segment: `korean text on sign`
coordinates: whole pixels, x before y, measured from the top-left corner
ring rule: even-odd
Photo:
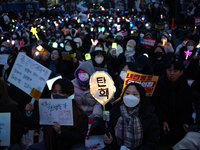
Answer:
[[[152,96],[157,83],[159,77],[157,76],[148,75],[140,74],[135,72],[127,71],[126,77],[124,83],[123,90],[125,87],[125,86],[132,82],[138,83],[142,85],[144,88],[146,92],[146,96]]]
[[[73,126],[73,117],[72,100],[70,99],[40,99],[39,101],[39,105],[40,123],[42,125],[54,125],[54,121],[58,122],[60,125]]]

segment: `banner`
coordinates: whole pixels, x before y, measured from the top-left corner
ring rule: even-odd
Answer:
[[[58,122],[61,125],[69,126],[73,126],[73,114],[72,103],[72,99],[40,99],[39,102],[39,106],[40,124],[43,125],[54,125],[54,121]]]
[[[8,57],[10,55],[5,54],[1,54],[0,57],[0,65],[5,65],[7,63]]]
[[[10,138],[11,122],[11,113],[0,113],[0,146],[10,146]]]
[[[142,46],[147,48],[154,47],[156,40],[147,38],[145,37],[143,37],[144,40],[142,42]]]
[[[24,54],[25,53],[20,52],[18,55],[16,60],[10,73],[8,80],[9,82],[17,87],[29,95],[37,100],[39,100],[40,97],[48,79],[51,73],[51,71],[45,67],[29,57]]]
[[[195,25],[200,25],[200,17],[195,17]]]
[[[127,71],[126,77],[124,82],[123,89],[123,91],[126,86],[127,85],[132,82],[138,83],[142,85],[144,88],[146,92],[146,96],[152,96],[156,86],[159,76],[147,75],[142,74],[130,71]]]

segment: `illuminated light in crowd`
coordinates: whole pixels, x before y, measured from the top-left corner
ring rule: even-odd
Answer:
[[[134,12],[134,9],[132,9],[132,12]]]
[[[147,53],[142,54],[148,58],[149,57]]]
[[[56,7],[53,7],[54,10]]]
[[[47,21],[48,22],[50,22],[49,18]]]
[[[86,53],[85,56],[85,60],[90,60],[91,58],[91,57],[90,53]]]
[[[37,56],[41,53],[37,51],[35,53],[36,57]]]
[[[197,26],[195,26],[195,29],[197,29]]]
[[[18,27],[16,27],[16,30],[18,30]]]
[[[40,29],[43,29],[45,27],[41,26]]]
[[[57,48],[58,47],[58,43],[54,42],[53,42],[52,46],[53,48]]]
[[[147,23],[146,22],[145,27],[148,27],[150,25]]]
[[[14,18],[13,20],[12,18],[12,22],[15,22]]]
[[[123,15],[122,19],[124,20],[125,17]]]
[[[10,43],[10,40],[7,40],[8,43]]]
[[[95,5],[94,2],[93,5]]]
[[[88,12],[87,17],[90,18],[90,13],[89,14]]]
[[[184,51],[186,58],[185,60],[187,61],[189,56],[193,53],[188,50],[186,51]]]
[[[109,18],[107,15],[106,18]]]
[[[14,32],[14,29],[10,30],[13,32]]]
[[[4,39],[4,37],[1,37],[1,39]]]
[[[142,18],[142,21],[146,20],[145,19],[144,15]]]
[[[15,45],[15,41],[13,39],[11,42],[12,45]]]
[[[162,14],[160,15],[161,19],[163,19],[163,15]]]
[[[56,23],[55,26],[58,27],[58,23]]]
[[[39,51],[40,51],[44,48],[40,45],[35,48]]]
[[[80,23],[80,19],[77,19],[77,23]]]

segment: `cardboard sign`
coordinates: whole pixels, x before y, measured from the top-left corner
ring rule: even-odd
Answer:
[[[49,77],[51,73],[51,71],[45,67],[34,60],[27,56],[23,53],[19,52],[18,56],[12,69],[8,79],[9,82],[17,87],[37,100],[39,100],[39,99]]]
[[[103,71],[96,71],[90,78],[90,92],[91,94],[98,102],[104,106],[106,103],[110,101],[114,94],[116,90],[115,85],[114,87],[114,83],[112,79],[108,73]]]
[[[195,17],[195,25],[200,25],[200,17]]]
[[[73,114],[72,103],[72,99],[68,99],[70,98],[66,99],[40,99],[39,102],[39,106],[40,124],[43,125],[54,125],[54,123],[52,122],[57,121],[60,125],[69,126],[73,126]]]
[[[7,63],[8,57],[10,55],[5,54],[1,54],[0,57],[0,65],[5,65]]]
[[[156,40],[153,39],[149,39],[145,37],[143,37],[144,40],[142,42],[142,46],[147,48],[154,47]]]
[[[130,71],[127,71],[126,77],[124,82],[123,89],[123,91],[126,86],[127,85],[132,82],[138,83],[142,85],[144,88],[146,92],[146,96],[152,96],[156,86],[159,76],[147,75],[142,74]]]
[[[0,146],[10,146],[10,137],[11,121],[11,113],[0,113]]]

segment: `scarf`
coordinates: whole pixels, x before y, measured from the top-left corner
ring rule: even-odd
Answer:
[[[86,90],[89,88],[89,80],[85,81],[81,81],[77,76],[77,81],[80,87],[86,87],[85,91]],[[84,90],[84,89],[83,88],[83,90]]]
[[[143,131],[141,123],[139,118],[138,117],[140,105],[139,105],[129,114],[128,115],[127,109],[123,103],[120,107],[121,116],[118,120],[116,125],[114,129],[115,130],[115,134],[117,142],[118,145],[121,146],[123,145],[130,149],[132,149],[142,144],[143,138]]]
[[[58,60],[54,61],[51,61],[49,66],[48,69],[50,69],[52,71],[50,77],[51,78],[55,77],[57,73],[57,70],[55,65],[58,63]]]
[[[131,51],[127,51],[127,49],[124,54],[124,55],[126,58],[126,62],[134,62],[135,60],[133,56],[134,56],[135,52],[135,50]]]

